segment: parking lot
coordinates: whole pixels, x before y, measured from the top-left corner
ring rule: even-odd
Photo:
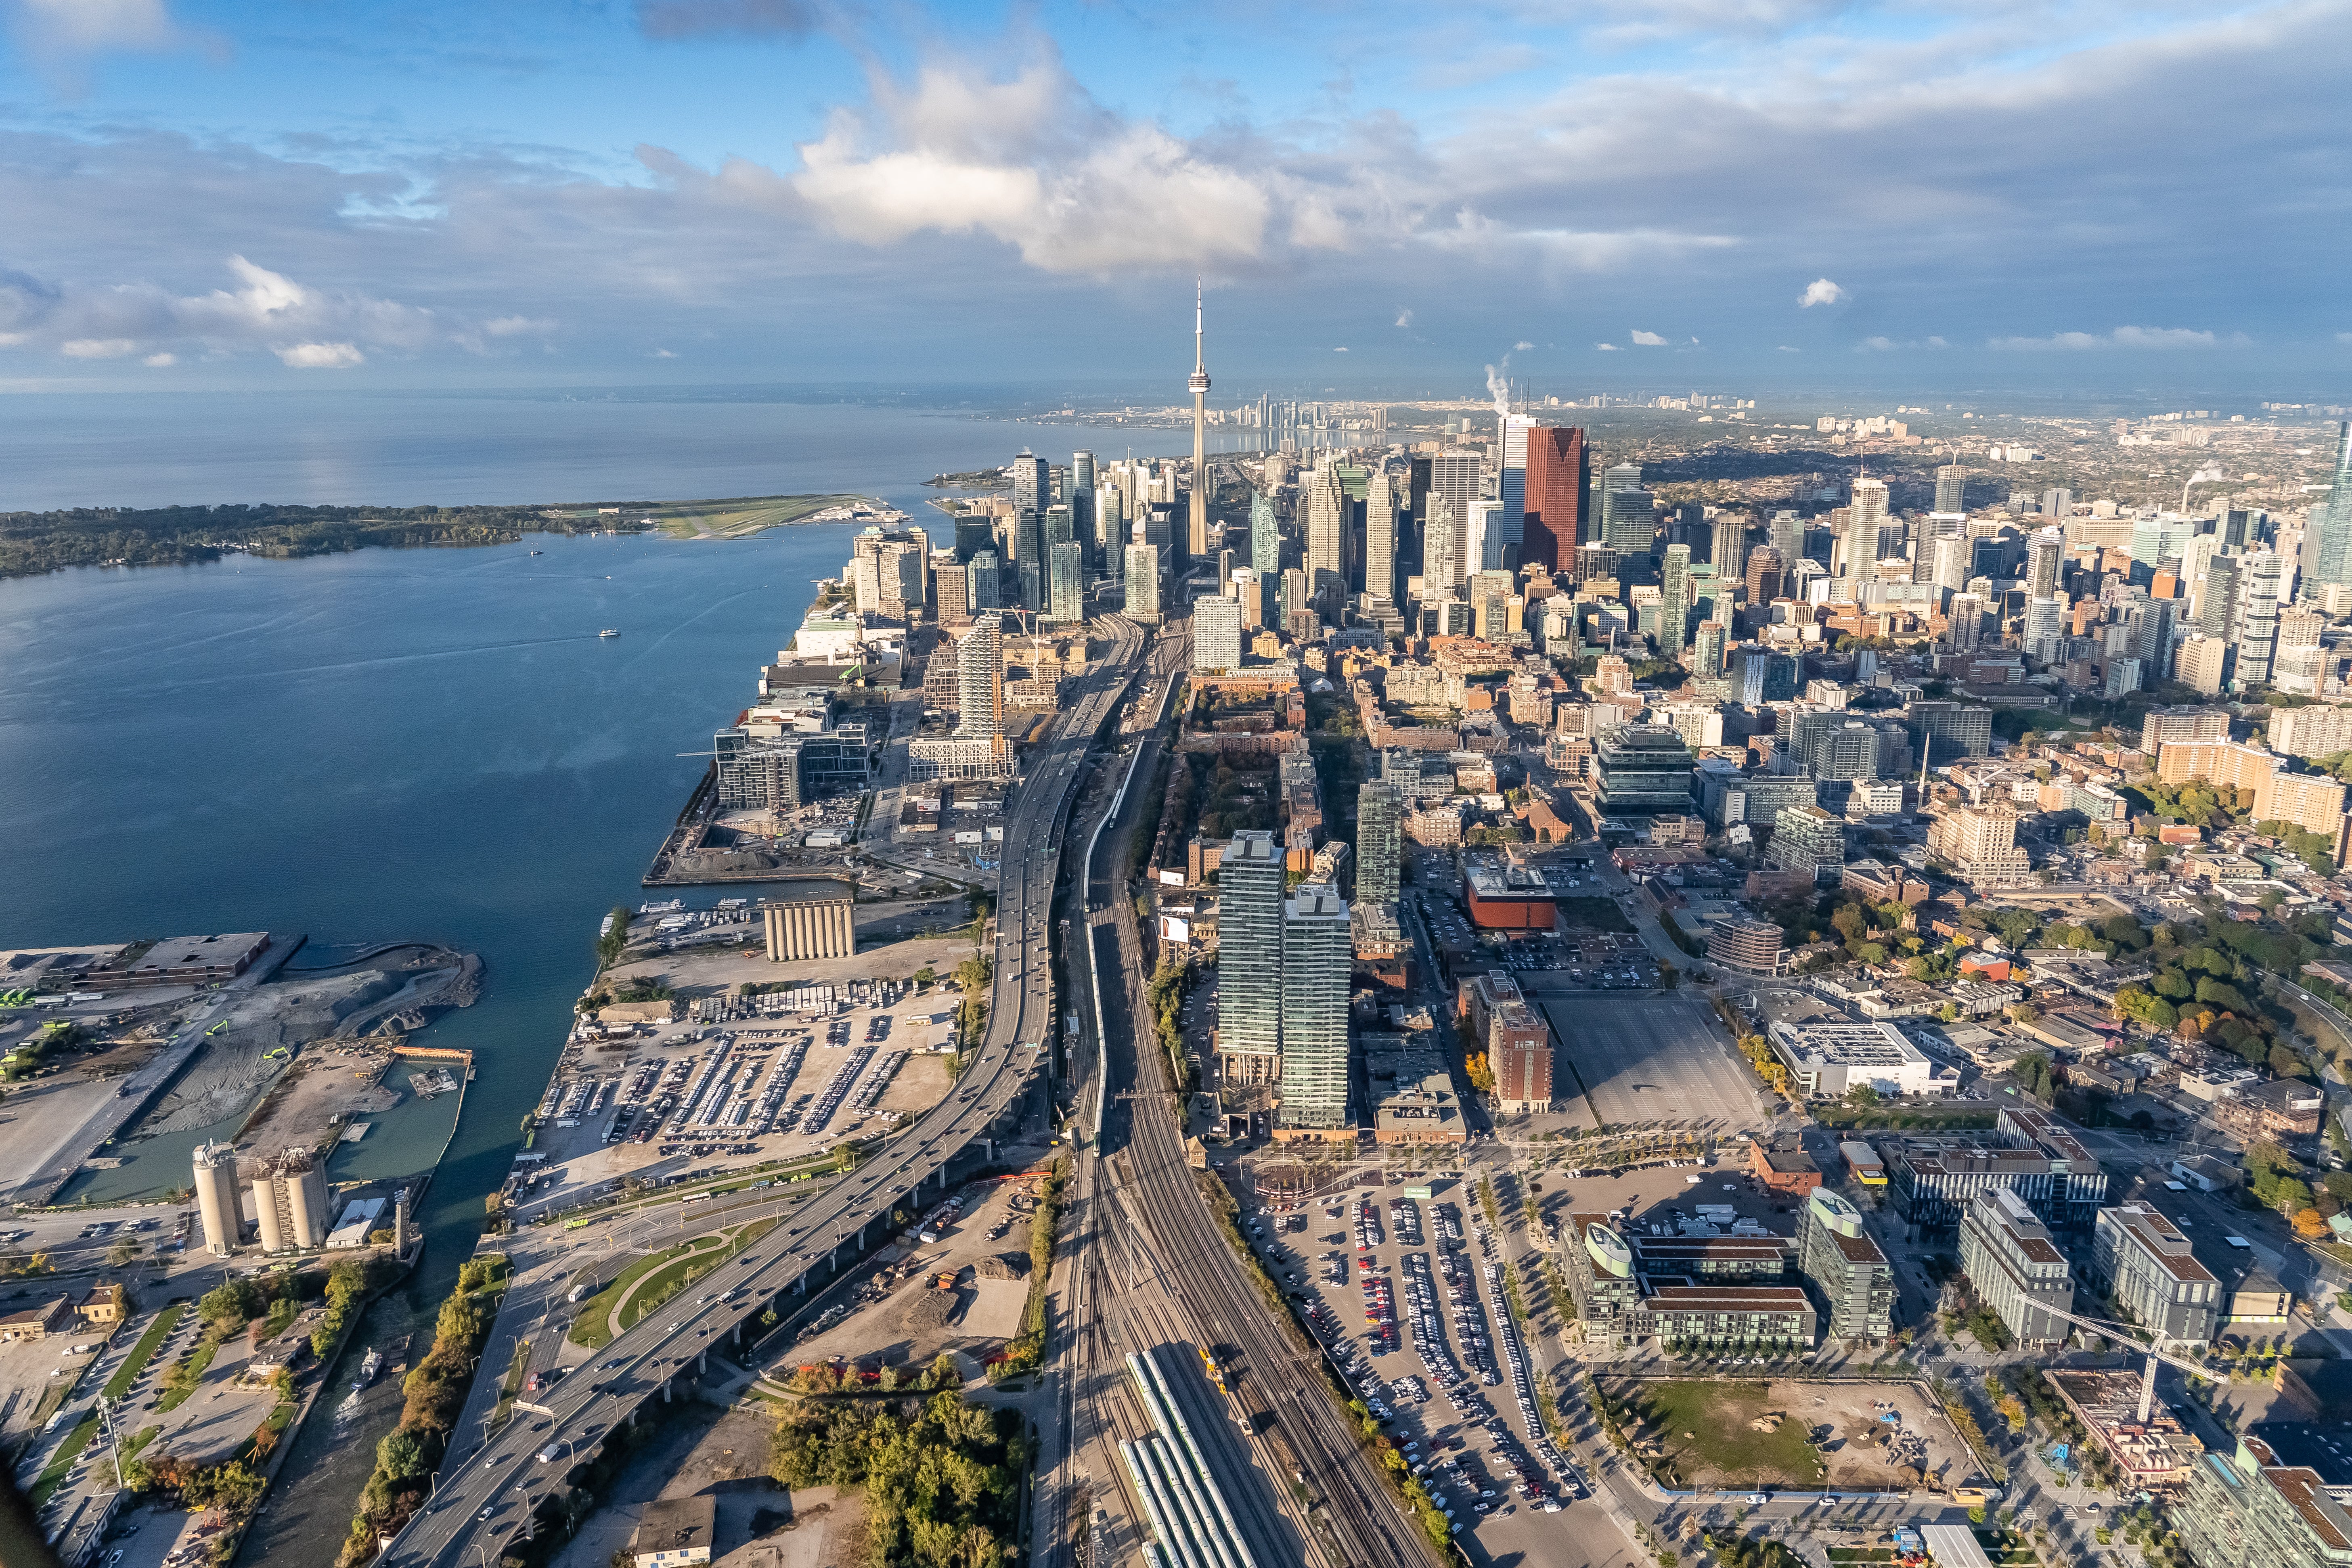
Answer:
[[[1248,1219],[1251,1239],[1287,1290],[1305,1300],[1308,1324],[1366,1407],[1382,1420],[1433,1499],[1464,1534],[1535,1511],[1557,1512],[1590,1489],[1580,1468],[1552,1448],[1535,1415],[1533,1371],[1500,1293],[1500,1244],[1475,1222],[1468,1191],[1456,1184],[1428,1197],[1406,1197],[1398,1186],[1356,1187],[1342,1196],[1255,1210]]]
[[[1530,996],[1549,1018],[1567,1062],[1604,1126],[1669,1121],[1727,1130],[1755,1127],[1770,1120],[1772,1112],[1751,1069],[1737,1055],[1700,998],[1687,992],[1616,998],[1546,996],[1541,987],[1530,987]]]

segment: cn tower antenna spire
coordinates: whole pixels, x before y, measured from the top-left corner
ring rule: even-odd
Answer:
[[[1202,287],[1196,276],[1195,366],[1187,383],[1193,403],[1193,447],[1187,535],[1187,557],[1192,563],[1205,559],[1208,548],[1208,480],[1205,448],[1205,395],[1212,384],[1204,363]]]

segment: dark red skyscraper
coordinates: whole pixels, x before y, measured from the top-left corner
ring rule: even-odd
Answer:
[[[1583,515],[1590,486],[1590,461],[1583,430],[1579,427],[1537,427],[1528,433],[1525,525],[1520,554],[1522,565],[1539,563],[1556,573],[1563,560],[1572,561],[1584,531]]]

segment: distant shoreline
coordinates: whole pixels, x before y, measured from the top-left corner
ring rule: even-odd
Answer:
[[[778,526],[856,521],[818,515],[836,508],[879,513],[893,510],[870,496],[831,493],[680,500],[397,508],[268,505],[142,509],[87,508],[0,514],[0,580],[38,576],[74,567],[131,567],[210,563],[235,552],[283,561],[375,548],[456,548],[511,544],[530,534],[659,533],[669,538],[745,538]]]

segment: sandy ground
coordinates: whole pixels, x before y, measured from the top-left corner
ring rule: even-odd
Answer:
[[[10,1088],[0,1108],[0,1191],[9,1191],[44,1171],[60,1149],[106,1101],[114,1088],[106,1082],[60,1076]]]
[[[387,1111],[405,1098],[404,1073],[396,1068],[376,1084],[383,1061],[382,1053],[315,1044],[301,1053],[275,1086],[258,1113],[244,1128],[239,1146],[264,1153],[299,1147],[318,1148],[334,1136],[341,1123],[352,1116]]]
[[[398,948],[366,964],[324,971],[289,969],[242,994],[204,1050],[138,1129],[138,1133],[193,1131],[224,1120],[247,1105],[284,1070],[287,1059],[268,1055],[280,1047],[291,1051],[331,1036],[354,1037],[387,1021],[421,1026],[426,1008],[469,1002],[478,982],[479,962],[439,948]]]
[[[1822,1489],[1899,1489],[1914,1484],[1898,1461],[1906,1452],[1922,1460],[1928,1484],[1947,1488],[1974,1473],[1974,1460],[1942,1413],[1918,1387],[1906,1383],[1827,1383],[1772,1381],[1760,1402],[1748,1400],[1735,1407],[1734,1414],[1744,1413],[1750,1404],[1806,1427],[1824,1452],[1828,1473]],[[1685,1482],[1701,1488],[1746,1480],[1727,1478],[1693,1461],[1685,1465]],[[1898,1424],[1884,1422],[1884,1405],[1900,1417]]]

